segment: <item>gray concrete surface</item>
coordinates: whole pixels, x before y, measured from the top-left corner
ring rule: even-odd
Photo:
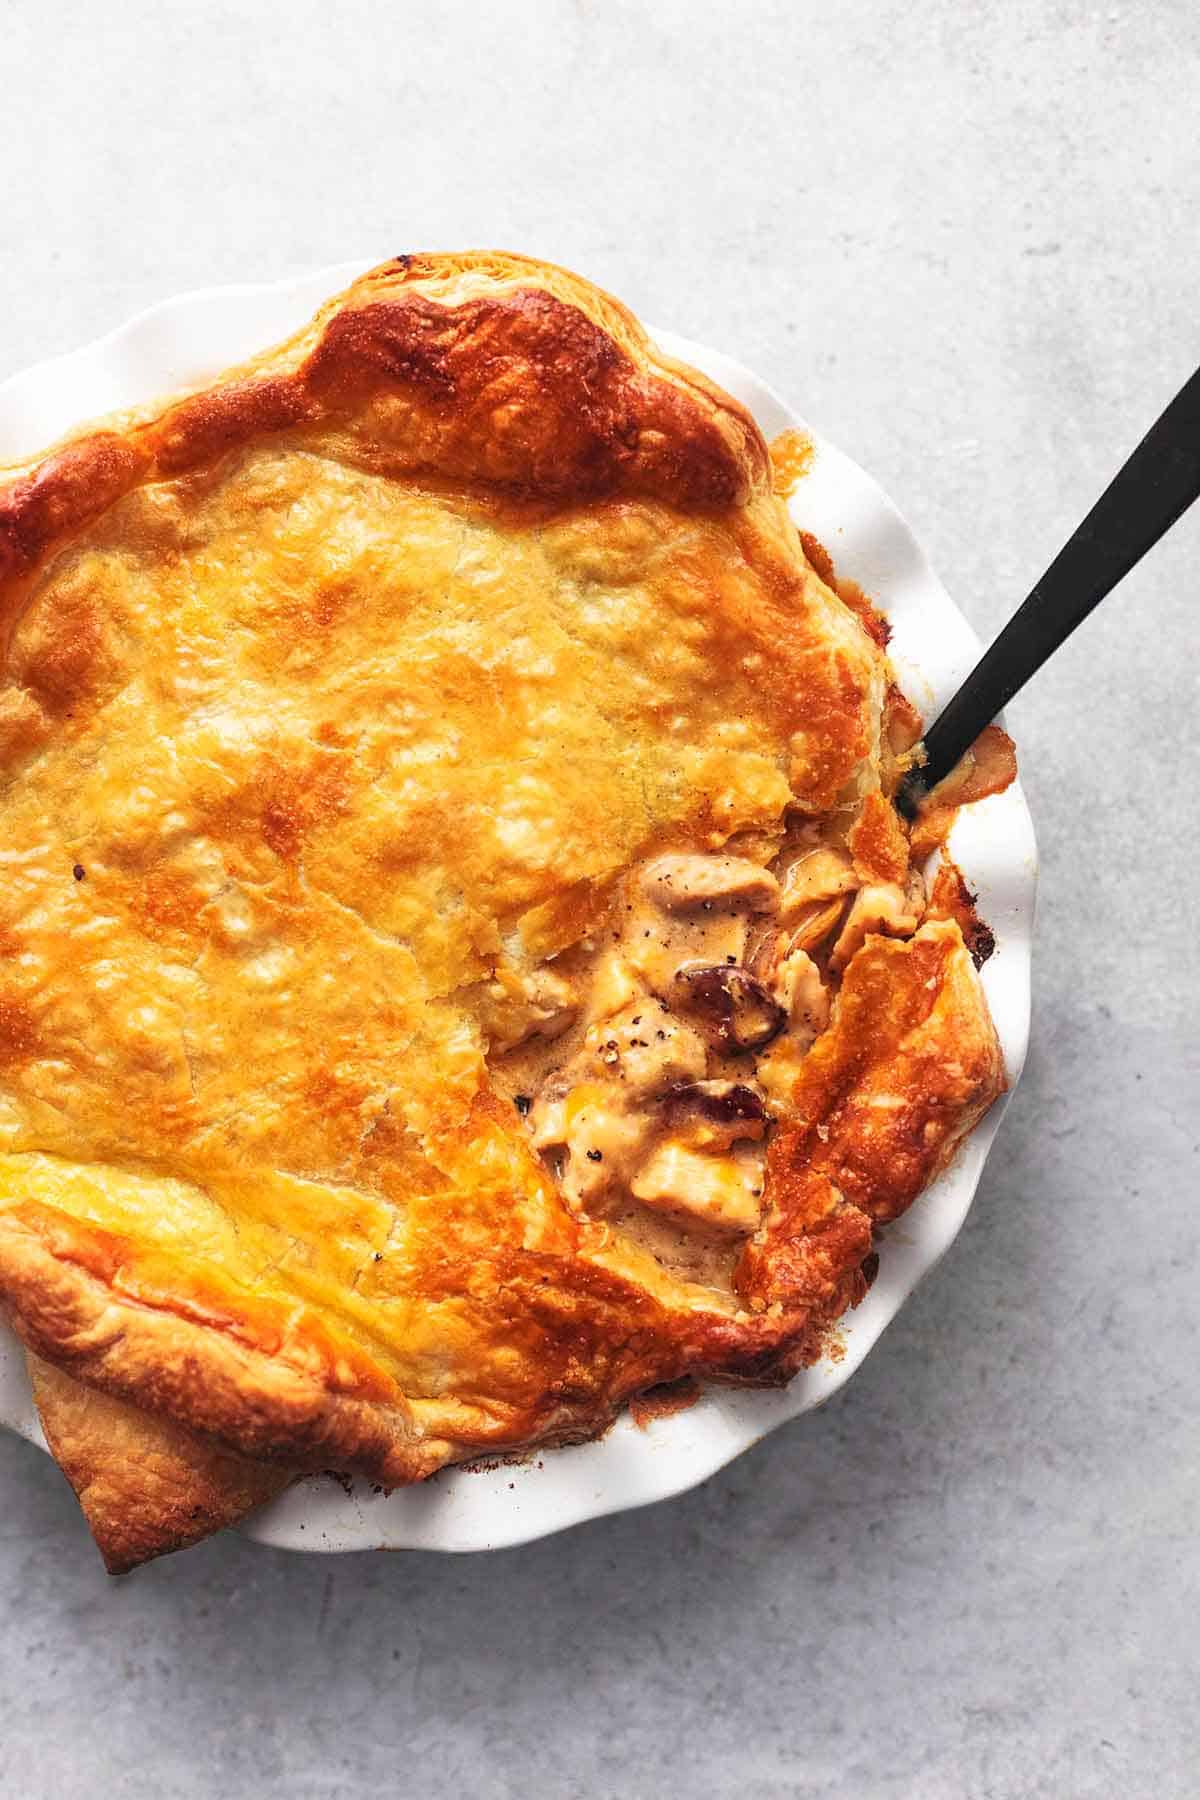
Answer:
[[[41,1800],[228,1795],[807,1796],[860,1800],[1193,1795],[1200,1793],[1196,1146],[1198,516],[1179,530],[1013,710],[1044,863],[1032,1061],[961,1239],[845,1393],[682,1501],[491,1558],[298,1558],[228,1538],[110,1585],[53,1465],[22,1443],[0,1440],[0,1792]],[[739,353],[876,474],[910,517],[951,589],[984,631],[995,629],[1197,358],[1199,16],[1193,2],[783,4],[312,4],[310,0],[84,8],[24,0],[0,6],[1,373],[91,337],[150,301],[190,286],[286,273],[348,254],[497,242],[572,263],[660,322]]]

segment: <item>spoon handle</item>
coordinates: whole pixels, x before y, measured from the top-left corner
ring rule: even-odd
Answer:
[[[927,762],[916,774],[919,792],[926,791],[950,771],[990,721],[1200,494],[1200,369],[1169,404],[924,737]]]

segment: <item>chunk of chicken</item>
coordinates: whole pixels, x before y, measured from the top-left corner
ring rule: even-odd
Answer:
[[[549,1085],[534,1101],[528,1113],[528,1127],[534,1148],[541,1152],[556,1150],[566,1146],[568,1135],[566,1107],[568,1092],[558,1091]]]
[[[661,856],[647,865],[641,876],[643,891],[667,912],[688,912],[704,909],[735,909],[758,913],[772,912],[778,904],[781,889],[774,875],[749,859],[717,855],[678,854]]]
[[[830,1012],[829,996],[816,965],[804,949],[788,946],[786,937],[780,946],[781,951],[767,978],[767,988],[787,1015],[789,1036],[806,1049],[827,1026]]]
[[[831,953],[830,966],[836,972],[841,972],[861,947],[868,935],[875,933],[898,938],[910,937],[917,929],[923,904],[923,886],[918,875],[905,889],[896,883],[868,884],[859,890]]]
[[[816,963],[798,943],[796,932],[783,930],[771,935],[760,947],[755,964],[756,973],[786,1013],[787,1025],[783,1034],[776,1038],[756,1067],[757,1078],[773,1112],[787,1109],[805,1055],[829,1023],[830,997]]]
[[[562,1034],[576,1018],[579,1008],[575,993],[567,981],[545,967],[526,973],[510,966],[500,966],[485,986],[478,1002],[478,1016],[493,1053],[504,1053],[536,1036],[552,1039]]]
[[[792,1098],[808,1048],[788,1033],[777,1039],[757,1065],[756,1076],[770,1110],[774,1115],[785,1115],[792,1103]]]
[[[644,1156],[656,1121],[644,1111],[624,1107],[620,1097],[585,1086],[574,1091],[565,1105],[565,1135],[568,1158],[561,1180],[562,1190],[569,1204],[578,1210],[597,1209],[609,1194],[623,1191],[638,1160]]]
[[[600,1020],[608,1018],[641,996],[643,991],[635,974],[625,956],[618,950],[611,950],[597,961],[588,1002],[588,1012],[591,1019]]]
[[[705,1045],[698,1033],[654,998],[642,998],[629,1003],[608,1019],[589,1027],[585,1041],[587,1058],[596,1076],[621,1085],[628,1097],[661,1094],[676,1083],[694,1081],[705,1074],[707,1056]]]
[[[630,966],[651,991],[665,998],[670,997],[677,972],[682,962],[698,960],[714,963],[740,963],[744,955],[751,916],[743,911],[721,910],[671,914],[645,900],[629,921],[623,950]]]
[[[723,1233],[742,1234],[756,1230],[761,1218],[763,1177],[760,1155],[753,1152],[735,1157],[700,1153],[672,1140],[660,1145],[634,1179],[631,1191],[645,1205],[676,1215],[685,1215]]]

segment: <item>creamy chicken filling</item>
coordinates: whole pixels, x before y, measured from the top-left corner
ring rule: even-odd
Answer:
[[[762,1222],[766,1146],[773,1121],[785,1107],[799,1063],[828,1023],[831,997],[841,972],[870,932],[907,937],[917,928],[925,897],[919,874],[900,883],[863,881],[847,848],[806,824],[793,834],[770,868],[744,855],[679,853],[658,856],[632,871],[603,945],[587,943],[531,975],[497,974],[479,1002],[494,1075],[527,1119],[531,1137],[572,1209],[620,1227],[681,1274],[697,1280],[726,1281],[744,1239]]]

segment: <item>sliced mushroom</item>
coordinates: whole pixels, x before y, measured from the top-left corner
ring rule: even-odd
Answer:
[[[824,846],[809,852],[790,866],[784,879],[780,904],[780,917],[783,922],[790,923],[811,908],[837,899],[853,890],[858,885],[851,859],[841,852]]]
[[[631,1192],[646,1205],[669,1213],[686,1215],[724,1233],[747,1233],[756,1229],[762,1214],[762,1169],[760,1156],[728,1157],[703,1154],[670,1140],[658,1148],[633,1181]]]
[[[744,1083],[713,1079],[679,1086],[669,1096],[667,1114],[672,1135],[681,1138],[693,1149],[726,1149],[737,1141],[757,1141],[764,1136],[767,1114],[762,1095],[757,1087]]]
[[[740,966],[698,963],[686,965],[677,972],[675,986],[681,1005],[700,1022],[714,1043],[730,1051],[760,1050],[782,1031],[787,1021],[786,1014],[761,983]]]
[[[641,879],[645,893],[668,912],[688,912],[706,908],[742,909],[758,913],[772,912],[779,902],[780,888],[774,875],[749,859],[716,855],[678,854],[661,856],[646,866]]]
[[[795,915],[790,924],[791,939],[795,946],[808,952],[818,949],[840,925],[850,904],[848,895],[841,895],[828,902],[816,901]]]

